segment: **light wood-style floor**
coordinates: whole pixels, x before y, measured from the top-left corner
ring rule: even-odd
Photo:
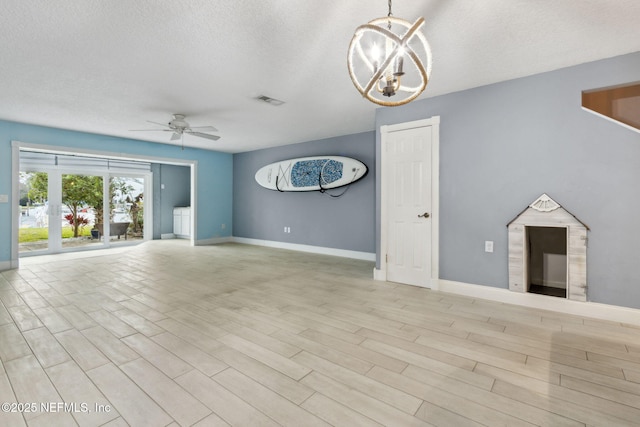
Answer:
[[[640,425],[640,327],[631,326],[445,294],[424,289],[371,280],[373,264],[367,262],[235,244],[192,248],[182,241],[158,241],[97,256],[93,254],[23,259],[21,268],[0,274],[0,402],[20,402],[8,409],[30,409],[26,413],[0,412],[0,425],[61,426],[150,426],[185,425],[305,426],[418,425],[465,426],[597,426]]]

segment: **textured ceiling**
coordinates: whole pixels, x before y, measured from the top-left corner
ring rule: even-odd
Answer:
[[[184,113],[192,126],[214,125],[223,138],[213,141],[186,136],[184,145],[229,152],[239,152],[373,130],[375,106],[362,98],[352,84],[346,68],[346,50],[355,27],[387,13],[386,0],[193,0],[181,2],[162,0],[63,0],[59,1],[3,0],[0,12],[0,119],[168,143],[170,134],[161,132],[133,132],[129,130],[155,127],[145,121],[168,122],[172,113]],[[420,99],[640,50],[640,0],[396,0],[393,4],[393,15],[412,21],[423,15],[427,23],[424,30],[433,50],[434,65],[430,83]],[[278,108],[257,101],[253,98],[264,94],[287,102]]]

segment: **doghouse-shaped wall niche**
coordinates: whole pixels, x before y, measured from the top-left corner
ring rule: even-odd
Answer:
[[[564,252],[566,256],[566,270],[560,270],[566,273],[566,293],[561,295],[572,300],[587,301],[587,280],[586,267],[587,232],[589,228],[582,222],[547,195],[543,194],[508,224],[509,260],[509,290],[516,292],[531,292],[533,288],[531,281],[532,258],[531,254],[532,242],[529,235],[534,235],[534,229],[553,228],[558,228],[566,230],[566,248]],[[544,257],[550,260],[556,259],[556,265],[558,257]]]

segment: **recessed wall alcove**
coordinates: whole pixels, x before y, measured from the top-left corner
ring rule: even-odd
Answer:
[[[636,131],[640,132],[640,82],[636,82],[627,84],[611,87],[588,90],[582,92],[582,105],[586,110],[614,121]]]
[[[509,258],[509,290],[516,292],[531,292],[554,296],[559,296],[578,301],[587,301],[586,255],[588,227],[582,222],[544,193],[508,224]]]

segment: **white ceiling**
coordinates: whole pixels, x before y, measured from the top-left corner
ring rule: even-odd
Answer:
[[[222,137],[218,142],[187,136],[184,145],[229,152],[239,152],[373,130],[375,105],[363,99],[354,87],[346,69],[346,51],[355,27],[387,14],[387,0],[191,0],[182,2],[163,0],[63,0],[57,1],[3,0],[0,9],[0,119],[158,142],[169,143],[169,132],[134,132],[130,129],[155,128],[145,121],[168,122],[172,113],[184,113],[192,126],[214,125]],[[412,21],[422,15],[426,21],[424,32],[433,50],[434,64],[430,83],[420,99],[640,50],[640,0],[394,0],[393,15]],[[262,94],[287,102],[277,108],[253,99]]]

